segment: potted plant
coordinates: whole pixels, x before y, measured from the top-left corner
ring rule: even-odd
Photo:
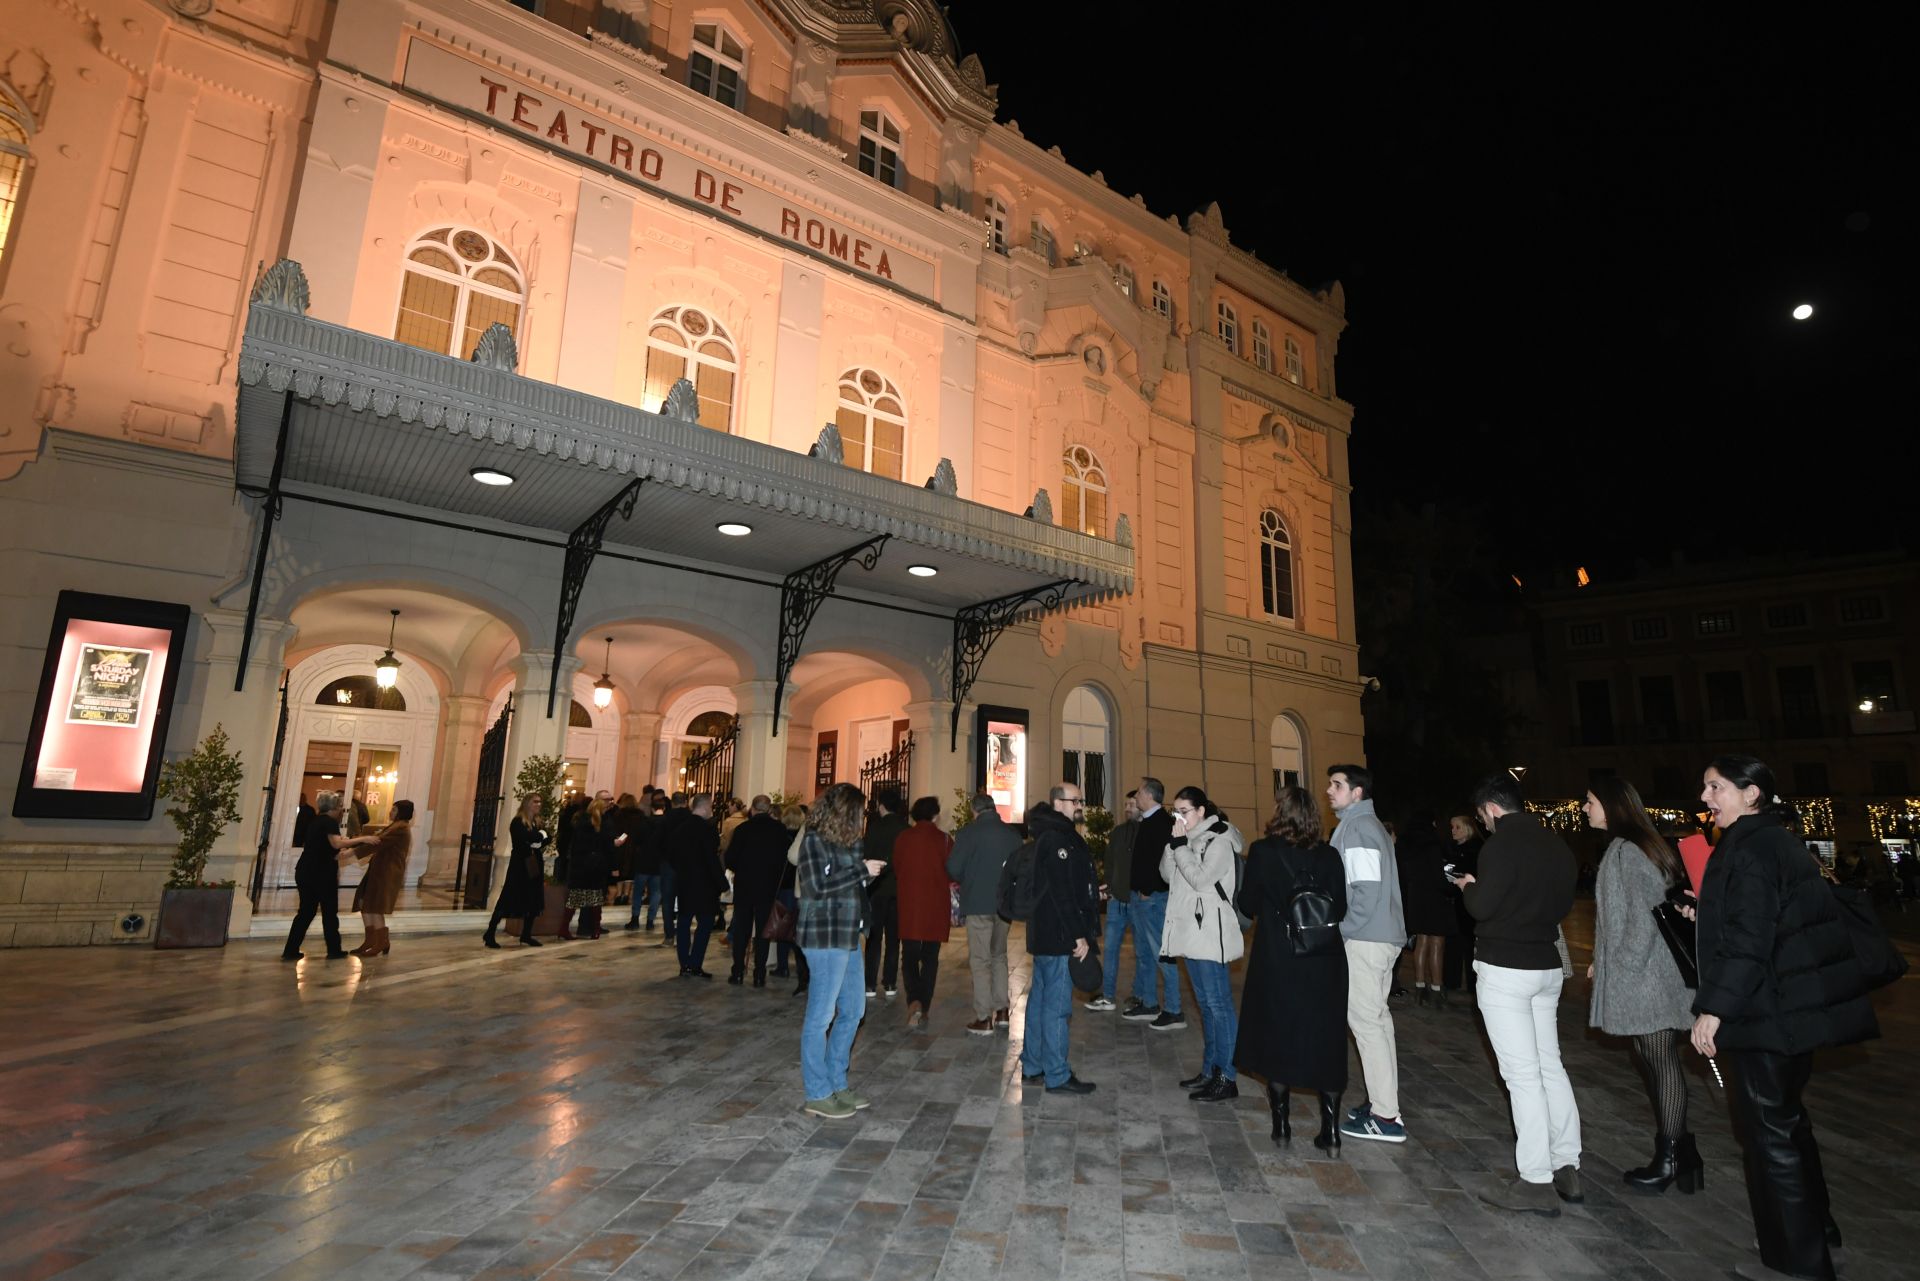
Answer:
[[[164,812],[181,834],[165,884],[155,934],[156,948],[221,947],[227,941],[235,882],[206,882],[204,875],[210,852],[225,828],[240,821],[239,800],[243,774],[239,752],[232,750],[223,725],[218,725],[191,753],[162,765],[157,792],[174,804]]]
[[[566,761],[559,755],[532,755],[524,760],[516,777],[515,796],[522,803],[528,795],[538,795],[542,798],[541,821],[549,833],[542,873],[544,908],[532,927],[531,933],[551,935],[557,933],[564,910],[566,887],[554,874],[554,859],[558,848],[559,796],[565,779]]]

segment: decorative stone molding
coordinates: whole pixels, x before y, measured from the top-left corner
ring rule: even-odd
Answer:
[[[589,41],[645,68],[655,73],[664,74],[667,64],[662,60],[606,32],[589,27],[586,34]]]
[[[250,293],[250,304],[304,315],[310,308],[310,294],[308,282],[300,264],[290,259],[282,259],[260,273]]]
[[[926,483],[926,488],[949,497],[957,496],[957,476],[950,458],[941,457],[933,474]]]
[[[487,368],[515,374],[518,366],[517,345],[511,331],[504,323],[494,322],[481,336],[470,358],[471,362]]]
[[[844,453],[843,442],[835,424],[830,422],[824,425],[815,444],[809,451],[809,456],[836,465],[844,465]]]
[[[788,126],[785,130],[786,135],[791,139],[831,157],[840,162],[844,162],[848,157],[848,153],[830,142],[796,126]]]
[[[1026,514],[1034,520],[1043,524],[1051,525],[1055,523],[1051,500],[1047,490],[1043,487],[1037,490],[1034,499]]]
[[[699,399],[694,384],[685,377],[676,381],[670,389],[660,412],[666,417],[679,421],[697,425],[699,421]]]
[[[1121,513],[1117,516],[1114,531],[1114,541],[1121,547],[1131,548],[1134,544],[1129,517],[1126,513]]]
[[[1189,217],[1187,229],[1191,233],[1218,245],[1227,245],[1230,239],[1219,203],[1215,201],[1208,204],[1204,210],[1198,211]]]

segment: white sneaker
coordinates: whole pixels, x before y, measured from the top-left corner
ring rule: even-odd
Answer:
[[[1084,1003],[1084,1008],[1090,1011],[1104,1012],[1112,1011],[1117,1008],[1113,1001],[1103,997],[1099,997]]]
[[[893,987],[888,987],[883,990],[886,998],[891,999],[895,998],[897,994],[897,988]]]
[[[870,1000],[875,999],[878,995],[878,990],[870,988],[866,992],[866,998]]]

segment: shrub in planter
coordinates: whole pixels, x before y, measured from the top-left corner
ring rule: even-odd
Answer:
[[[239,752],[232,750],[223,725],[218,725],[191,753],[163,765],[158,784],[159,795],[175,803],[164,812],[181,834],[163,891],[161,908],[155,931],[155,947],[222,947],[226,941],[235,882],[208,882],[203,877],[211,850],[224,830],[241,819],[238,804],[243,773]]]

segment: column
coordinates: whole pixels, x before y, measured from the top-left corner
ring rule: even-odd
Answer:
[[[654,779],[655,759],[663,718],[659,711],[626,713],[621,720],[621,745],[622,761],[620,790],[638,795],[643,786],[660,784]]]
[[[516,781],[520,770],[528,758],[537,755],[564,756],[569,721],[567,700],[572,680],[582,665],[579,659],[569,655],[561,661],[558,687],[562,695],[555,700],[554,716],[546,716],[548,689],[553,686],[553,653],[549,651],[525,651],[507,664],[515,679],[514,714],[509,728],[507,757],[503,774],[507,803],[502,806],[499,817],[502,831],[517,803]]]
[[[208,632],[200,639],[194,685],[200,695],[200,718],[185,738],[177,725],[169,748],[191,750],[218,725],[224,728],[243,765],[239,822],[223,832],[213,847],[204,875],[208,881],[233,880],[236,885],[229,936],[244,939],[250,929],[252,908],[248,894],[264,816],[265,792],[278,722],[283,653],[294,626],[283,620],[257,619],[247,662],[245,690],[235,693],[234,686],[245,622],[244,612],[209,609],[202,617]],[[284,762],[279,804],[298,792],[299,762]]]
[[[952,701],[943,699],[932,699],[908,704],[906,710],[915,744],[911,768],[914,797],[932,795],[940,801],[943,815],[950,812],[957,790],[971,791],[975,781],[970,777],[972,756],[970,734],[964,720],[957,748],[950,749]]]
[[[421,889],[451,890],[456,872],[461,838],[471,820],[477,776],[479,746],[488,726],[487,717],[490,700],[480,696],[447,695],[442,697],[443,721],[432,792],[434,807],[427,868],[419,880]]]
[[[732,686],[736,701],[739,734],[735,751],[734,794],[744,798],[781,791],[785,776],[785,741],[774,737],[772,705],[775,681],[755,679]]]
[[[788,261],[782,268],[772,386],[773,419],[770,440],[775,446],[803,453],[814,443],[825,420],[821,410],[820,380],[836,376],[839,371],[822,370],[821,359],[825,282],[823,269],[812,262]]]

